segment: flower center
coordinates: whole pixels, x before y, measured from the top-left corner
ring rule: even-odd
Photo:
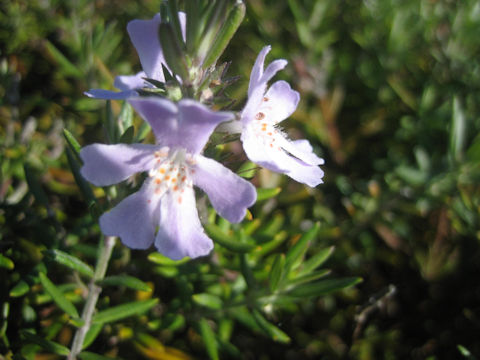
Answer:
[[[175,195],[179,204],[182,202],[182,195],[187,187],[193,187],[193,183],[191,177],[195,170],[191,168],[195,164],[195,160],[191,154],[186,153],[185,149],[176,149],[172,150],[167,147],[163,147],[154,153],[154,156],[156,160],[153,167],[149,172],[149,184],[155,196],[162,196],[168,191],[172,191]]]

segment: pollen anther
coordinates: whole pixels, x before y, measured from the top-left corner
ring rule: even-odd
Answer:
[[[257,120],[261,120],[265,118],[265,114],[262,112],[258,112],[255,116],[255,117]]]

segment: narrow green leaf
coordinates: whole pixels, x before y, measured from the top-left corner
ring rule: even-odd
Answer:
[[[274,197],[280,193],[282,189],[279,187],[275,187],[277,188],[257,188],[257,202],[260,201],[262,201],[270,199]]]
[[[202,64],[203,64],[207,54],[214,45],[215,40],[218,33],[222,25],[225,20],[228,1],[212,2],[214,5],[213,9],[206,18],[205,24],[205,28],[200,38],[198,47],[197,54]]]
[[[71,149],[73,153],[74,153],[78,160],[80,160],[80,158],[79,154],[81,150],[81,147],[79,143],[73,135],[67,129],[63,129],[63,133],[66,141],[68,145]]]
[[[119,134],[119,130],[116,119],[113,113],[111,104],[111,100],[107,100],[106,102],[105,113],[105,128],[108,140],[111,144],[114,144],[118,142]]]
[[[252,244],[244,243],[240,242],[234,238],[233,241],[231,236],[223,232],[219,227],[214,224],[205,224],[204,227],[208,235],[215,241],[222,246],[226,248],[231,251],[241,253],[245,253],[249,252],[254,249],[256,245]]]
[[[254,309],[252,313],[255,320],[261,329],[271,338],[275,341],[282,343],[288,344],[291,340],[289,336],[277,327],[266,320],[258,310]]]
[[[30,289],[29,285],[23,280],[21,280],[10,290],[9,295],[12,297],[19,297],[25,295]]]
[[[140,125],[140,126],[135,137],[133,141],[133,143],[137,143],[140,142],[145,139],[145,138],[149,133],[151,129],[150,125],[145,121]]]
[[[327,275],[331,272],[329,269],[324,269],[322,270],[316,271],[306,274],[299,276],[298,275],[294,278],[289,280],[288,283],[288,287],[286,288],[290,289],[301,284],[314,281],[319,279]]]
[[[24,171],[26,180],[30,191],[38,203],[48,209],[49,209],[49,205],[47,196],[43,189],[37,176],[32,168],[26,163],[24,165]]]
[[[169,16],[169,20],[172,25],[172,28],[175,35],[177,44],[179,44],[183,49],[184,47],[184,43],[182,34],[182,30],[179,19],[178,12],[177,1],[168,1],[167,3]]]
[[[260,228],[260,234],[263,235],[272,236],[272,237],[277,234],[282,228],[285,221],[285,216],[281,213],[276,213],[271,220]]]
[[[20,333],[25,340],[30,343],[33,343],[39,346],[48,352],[53,353],[64,356],[68,356],[70,352],[68,348],[64,346],[49,340],[44,339],[37,335],[25,330],[20,330]]]
[[[161,81],[155,79],[147,78],[142,78],[146,81],[155,86],[155,88],[165,91],[166,90],[165,83]]]
[[[85,352],[81,352],[78,356],[81,360],[110,360],[114,359],[117,360],[121,360],[121,358],[117,356],[114,357],[114,358],[101,355],[90,352],[83,351]]]
[[[205,318],[202,318],[199,322],[199,329],[208,354],[210,359],[215,360],[219,360],[218,346],[215,338],[215,334]]]
[[[149,292],[153,290],[144,282],[134,277],[125,275],[120,275],[118,276],[110,276],[105,278],[99,282],[100,285],[115,286],[124,286],[136,290],[144,291]]]
[[[231,9],[227,18],[223,24],[214,42],[207,53],[206,57],[202,66],[206,68],[216,63],[216,62],[223,52],[240,25],[245,15],[245,3],[237,1],[232,9]]]
[[[149,300],[133,302],[116,306],[99,312],[94,316],[92,322],[95,323],[107,323],[116,321],[124,318],[143,313],[147,311],[151,308],[158,303],[158,299],[149,299]]]
[[[257,248],[255,252],[255,255],[260,256],[262,256],[269,253],[277,248],[286,241],[288,237],[288,233],[285,231],[281,231],[276,234],[271,236],[271,240],[267,242],[263,243],[259,246]]]
[[[133,125],[133,110],[131,105],[126,101],[122,104],[122,108],[119,116],[120,124],[122,125],[121,127],[123,131],[127,129]]]
[[[84,77],[83,71],[81,71],[66,57],[49,41],[45,39],[43,43],[47,52],[56,63],[58,64],[65,75],[80,78]]]
[[[167,257],[160,253],[156,252],[153,252],[148,255],[148,260],[156,264],[167,266],[178,266],[187,262],[190,260],[187,256],[186,258],[179,260],[173,260]]]
[[[180,329],[184,328],[186,321],[185,317],[183,315],[179,314],[175,314],[169,313],[171,314],[167,314],[164,318],[164,321],[162,321],[162,328],[174,332]]]
[[[222,308],[223,304],[222,299],[217,296],[207,293],[201,293],[197,294],[194,294],[192,297],[194,302],[202,306],[204,306],[208,308],[216,310],[220,310]]]
[[[132,143],[134,135],[134,127],[133,125],[129,127],[125,130],[125,131],[121,136],[119,140],[119,143],[129,144]]]
[[[176,37],[172,28],[171,24],[167,23],[161,23],[159,26],[159,36],[165,60],[170,69],[177,75],[179,75],[182,79],[187,80],[189,79],[188,70],[185,60],[185,57],[180,44],[176,41]]]
[[[0,267],[6,268],[6,269],[10,270],[14,269],[14,262],[10,259],[1,254],[0,255]]]
[[[283,271],[285,263],[285,255],[283,254],[278,254],[275,258],[271,269],[269,281],[270,289],[271,292],[275,292],[276,288],[277,289],[280,282],[283,277]]]
[[[80,166],[78,162],[75,158],[70,148],[66,148],[66,153],[68,162],[73,174],[75,180],[88,206],[91,207],[96,203],[96,199],[90,186],[84,179],[80,173]]]
[[[230,340],[233,332],[234,326],[234,322],[232,318],[228,317],[223,317],[219,319],[218,326],[218,335],[221,340],[225,342],[231,341]]]
[[[254,288],[256,283],[254,275],[251,267],[248,262],[247,256],[245,253],[241,253],[243,254],[240,254],[240,261],[241,261],[240,265],[240,269],[245,280],[249,288]]]
[[[186,20],[187,18],[186,25],[186,43],[187,51],[190,56],[194,55],[195,44],[195,40],[199,31],[199,16],[200,12],[198,0],[185,0],[185,6]]]
[[[350,278],[334,279],[329,279],[312,283],[305,284],[297,287],[292,290],[287,292],[286,294],[293,297],[305,298],[308,297],[314,297],[323,295],[340,290],[345,289],[360,283],[363,279],[356,277],[348,277]]]
[[[254,177],[259,167],[253,163],[249,161],[247,161],[238,169],[236,173],[240,176],[247,179],[250,179]]]
[[[46,292],[51,296],[53,301],[65,312],[72,317],[76,318],[80,317],[75,307],[63,294],[48,278],[43,272],[39,272],[39,279],[43,286]]]
[[[466,130],[466,122],[465,115],[458,96],[455,96],[453,100],[453,104],[451,125],[450,134],[450,154],[453,160],[457,161],[461,159],[463,152],[465,148]]]
[[[85,349],[89,347],[98,336],[103,328],[103,324],[101,323],[95,323],[97,324],[92,324],[90,328],[87,332],[81,349]]]
[[[308,259],[307,261],[303,262],[302,266],[298,274],[299,275],[303,275],[307,274],[311,272],[320,266],[333,254],[334,250],[334,246],[331,246],[331,247],[320,250],[320,251]]]
[[[295,269],[295,267],[299,265],[299,263],[308,249],[311,243],[316,237],[319,231],[319,224],[315,223],[313,227],[304,234],[293,246],[286,254],[285,271],[288,274],[290,271]]]
[[[46,255],[50,257],[53,260],[78,272],[83,275],[88,276],[86,277],[93,278],[94,272],[92,268],[81,260],[77,258],[62,251],[54,249],[55,250],[50,250],[46,251]]]

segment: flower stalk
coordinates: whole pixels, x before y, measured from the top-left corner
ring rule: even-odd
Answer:
[[[100,254],[96,266],[93,278],[92,278],[88,287],[88,293],[85,305],[82,314],[83,325],[76,330],[70,353],[67,359],[70,360],[76,360],[78,354],[82,351],[83,345],[86,335],[90,328],[92,323],[92,319],[100,293],[101,293],[102,288],[96,284],[105,277],[108,264],[111,257],[112,251],[116,241],[116,237],[110,236],[106,236],[103,242],[99,246],[99,250]]]

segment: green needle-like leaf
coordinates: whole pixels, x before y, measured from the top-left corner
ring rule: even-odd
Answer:
[[[81,260],[77,258],[62,251],[54,249],[55,250],[50,250],[46,252],[46,255],[50,257],[55,261],[76,271],[83,275],[88,276],[86,277],[93,278],[94,272],[92,268]]]
[[[319,231],[319,225],[317,222],[312,228],[303,235],[287,253],[286,256],[285,268],[285,272],[288,273],[296,267],[298,266],[305,253],[308,249],[311,243],[316,237]]]
[[[277,289],[283,277],[283,273],[285,262],[285,255],[283,254],[278,254],[275,259],[272,265],[272,268],[270,274],[269,283],[270,287],[270,291],[273,292]]]
[[[19,297],[25,295],[30,289],[29,285],[23,280],[21,280],[10,290],[9,295],[12,297]]]
[[[80,160],[79,154],[81,149],[81,146],[74,136],[71,133],[71,132],[66,129],[63,129],[63,133],[68,145],[71,149],[73,153],[74,153],[78,160]]]
[[[348,277],[350,278],[334,279],[329,279],[321,281],[314,283],[310,283],[303,285],[297,287],[287,293],[289,296],[303,298],[310,297],[314,297],[324,295],[336,291],[348,288],[357,284],[363,280],[357,277]]]
[[[169,67],[175,74],[179,75],[182,79],[187,80],[189,79],[188,73],[188,69],[185,61],[185,57],[181,47],[176,40],[176,36],[172,27],[169,23],[161,23],[159,26],[159,33],[160,41],[165,59],[166,62]]]
[[[43,272],[39,272],[39,278],[45,290],[51,297],[54,302],[64,311],[69,315],[74,318],[78,318],[79,315],[75,307],[63,294],[48,278]]]
[[[80,189],[81,193],[82,193],[88,206],[90,207],[96,204],[96,199],[90,186],[84,179],[80,172],[80,165],[73,154],[72,150],[66,147],[66,153],[68,162],[72,171],[75,181]]]
[[[284,332],[264,318],[262,314],[258,310],[254,309],[252,313],[255,320],[261,329],[271,338],[275,341],[286,344],[291,341],[290,337]]]
[[[104,356],[90,352],[89,352],[83,351],[85,352],[81,352],[78,356],[81,360],[111,360],[113,359],[120,360],[122,359],[116,356],[114,357],[116,358],[108,357]]]
[[[229,235],[225,233],[217,226],[213,224],[205,224],[204,227],[208,235],[215,241],[222,246],[234,252],[245,253],[249,252],[255,248],[255,245],[246,243],[239,242],[239,241]]]
[[[149,300],[141,301],[124,304],[120,305],[98,312],[93,318],[92,323],[107,323],[117,321],[124,318],[143,313],[147,311],[151,308],[158,303],[158,299],[151,299]]]
[[[1,254],[0,255],[0,267],[7,268],[5,269],[12,270],[14,267],[14,262],[10,259]]]
[[[223,303],[221,299],[217,296],[211,294],[205,293],[202,293],[198,294],[194,294],[192,297],[195,303],[206,307],[212,309],[216,310],[220,310],[222,307]]]
[[[219,360],[218,346],[215,338],[215,334],[205,318],[202,318],[199,322],[199,326],[200,332],[208,354],[210,359],[215,360]]]
[[[149,292],[153,290],[147,284],[140,280],[134,277],[125,275],[120,275],[118,276],[111,276],[105,278],[99,282],[100,285],[115,286],[124,286],[136,290],[144,291]]]
[[[227,18],[223,24],[215,40],[209,50],[203,63],[203,67],[206,68],[216,63],[216,62],[223,52],[240,25],[245,15],[245,3],[237,1],[234,6],[231,10]]]
[[[20,333],[27,342],[36,344],[48,352],[64,356],[68,356],[70,352],[68,348],[64,346],[49,340],[47,340],[26,330],[20,330]]]
[[[307,261],[303,262],[301,269],[298,274],[299,275],[304,275],[309,273],[313,271],[320,266],[332,255],[334,250],[334,246],[331,246],[331,247],[324,249],[321,250],[310,258]]]
[[[85,349],[89,347],[97,337],[100,333],[103,327],[103,323],[95,323],[97,324],[92,324],[85,337],[82,348]]]
[[[119,140],[119,143],[123,143],[128,144],[132,143],[134,135],[134,127],[133,125],[129,127],[128,127],[121,136]]]
[[[47,196],[43,189],[37,176],[32,168],[27,164],[25,164],[24,167],[25,176],[27,181],[30,192],[32,193],[36,201],[41,205],[48,209],[49,209],[49,205]]]
[[[272,198],[279,194],[281,192],[282,188],[278,187],[274,188],[257,188],[257,202],[267,200]]]

